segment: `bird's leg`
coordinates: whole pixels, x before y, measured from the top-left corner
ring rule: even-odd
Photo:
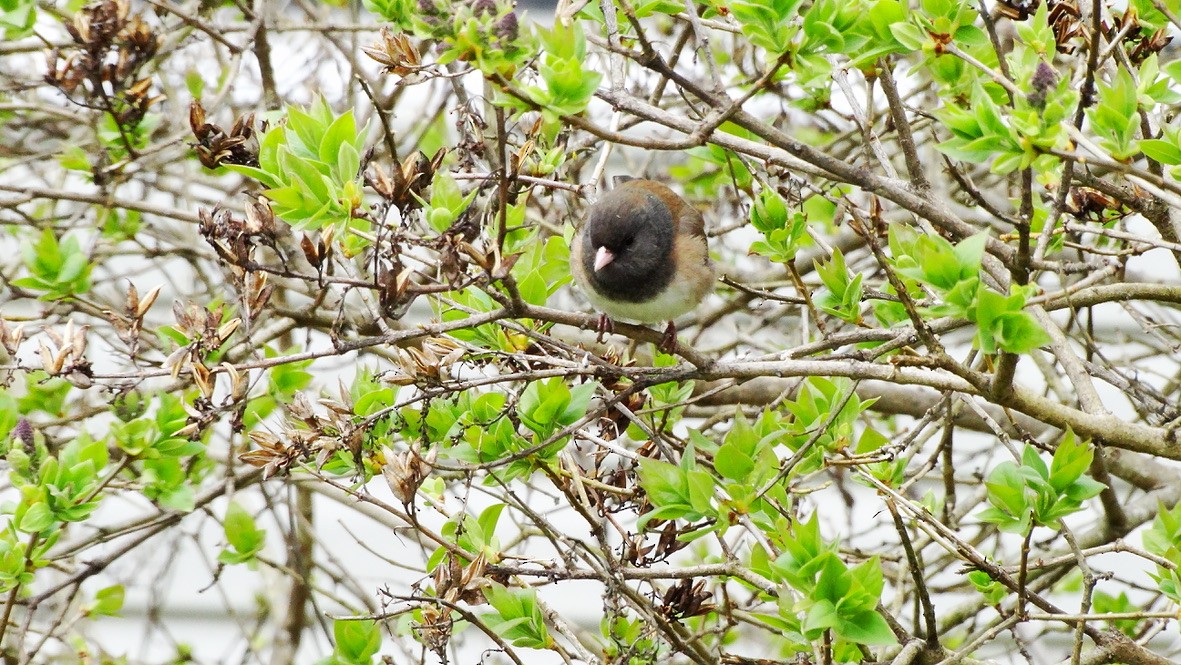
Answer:
[[[597,329],[598,334],[596,338],[596,343],[601,343],[604,341],[605,335],[612,333],[614,329],[612,320],[610,318],[607,314],[601,314],[598,320]]]
[[[664,332],[658,348],[661,352],[668,354],[673,354],[677,346],[677,331],[675,322],[670,320]]]

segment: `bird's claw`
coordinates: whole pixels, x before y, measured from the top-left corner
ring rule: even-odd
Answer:
[[[612,321],[609,316],[605,314],[601,314],[596,328],[597,332],[596,343],[602,343],[606,335],[612,333],[614,329]]]
[[[662,352],[671,355],[676,351],[677,345],[677,330],[674,322],[670,320],[663,334],[660,342],[657,348]]]

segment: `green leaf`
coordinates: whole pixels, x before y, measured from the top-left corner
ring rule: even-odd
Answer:
[[[995,605],[1008,595],[1008,589],[1000,583],[993,580],[986,571],[979,570],[973,570],[968,573],[968,579],[979,592],[984,595],[989,604]]]
[[[797,30],[792,21],[796,16],[802,0],[734,0],[728,4],[731,14],[741,27],[744,33],[752,43],[765,49],[775,57],[789,49],[793,35]]]
[[[0,28],[6,40],[17,40],[33,34],[36,20],[36,3],[32,0],[11,0],[0,4]]]
[[[17,529],[25,533],[39,533],[44,531],[54,524],[54,518],[53,513],[48,504],[42,502],[38,502],[31,505],[19,518],[17,525]]]
[[[191,512],[195,507],[195,493],[193,487],[188,484],[183,484],[176,487],[168,489],[158,495],[156,499],[160,506],[168,509],[183,513]]]
[[[686,477],[688,490],[689,505],[698,513],[704,515],[712,512],[713,497],[716,484],[715,479],[709,473],[699,470],[695,470],[687,473]]]
[[[953,249],[953,253],[958,262],[960,278],[975,277],[979,272],[989,236],[989,231],[982,231],[958,243]]]
[[[535,270],[530,272],[522,279],[517,282],[518,290],[521,296],[522,300],[529,304],[543,306],[546,304],[549,295],[547,282],[542,276],[539,271]]]
[[[761,191],[758,198],[750,210],[750,219],[753,226],[759,231],[765,234],[777,229],[783,229],[786,225],[788,212],[786,204],[782,197],[773,188],[767,187]]]
[[[1084,442],[1079,442],[1072,431],[1068,429],[1065,436],[1054,453],[1049,476],[1049,481],[1054,490],[1060,493],[1077,480],[1089,469],[1093,459],[1093,454],[1089,446]]]
[[[892,35],[893,28],[906,20],[907,6],[898,0],[879,0],[870,7],[869,14],[869,20],[876,36],[880,39]]]
[[[685,10],[685,4],[671,0],[649,0],[637,5],[635,11],[637,18],[643,18],[656,13],[661,13],[671,15],[675,15],[679,14]]]
[[[727,443],[719,448],[714,460],[714,467],[722,477],[738,481],[744,481],[754,468],[754,461],[748,454],[733,443]]]
[[[649,458],[640,458],[639,480],[654,508],[640,517],[639,528],[643,529],[646,524],[654,519],[669,520],[683,518],[694,521],[714,512],[712,505],[715,486],[715,480],[711,474],[696,468],[694,445],[689,444],[682,454],[681,465],[675,465]]]
[[[341,148],[346,145],[353,148],[358,141],[356,125],[352,112],[348,111],[334,119],[324,132],[316,148],[319,161],[327,163],[334,163],[338,158]],[[355,177],[355,173],[347,178]]]
[[[1036,476],[1030,476],[1038,479],[1045,480],[1049,478],[1049,469],[1040,455],[1039,451],[1033,445],[1026,445],[1022,453],[1022,466],[1035,472]]]
[[[823,565],[813,593],[814,597],[824,599],[835,603],[843,599],[851,588],[851,582],[847,568],[837,555],[827,554],[823,559]]]
[[[511,590],[497,583],[493,583],[483,589],[485,597],[496,612],[482,617],[493,631],[510,642],[515,646],[528,648],[547,649],[553,645],[553,639],[549,634],[534,589]]]
[[[94,600],[89,606],[86,613],[91,616],[115,616],[120,612],[124,604],[125,591],[123,585],[113,585],[99,590],[95,594]]]
[[[1084,501],[1099,495],[1107,486],[1086,476],[1083,476],[1067,487],[1064,492],[1065,498],[1073,504],[1080,504]]]
[[[319,148],[329,123],[324,123],[315,114],[311,113],[312,109],[305,109],[298,106],[287,107],[287,119],[286,126],[290,130],[287,136],[287,146],[290,152],[301,158],[312,159],[319,157]],[[323,101],[322,97],[317,101]]]
[[[586,415],[591,400],[599,384],[592,382],[587,382],[574,387],[569,392],[570,396],[565,409],[558,415],[557,423],[564,427],[572,425]]]
[[[895,40],[904,47],[912,51],[920,51],[924,46],[930,42],[929,36],[917,26],[909,23],[901,22],[896,22],[890,26],[890,31]]]
[[[1024,312],[1006,313],[1000,318],[999,325],[994,331],[993,335],[999,347],[1006,352],[1017,354],[1025,354],[1051,343],[1052,339],[1031,314]]]
[[[337,179],[341,182],[346,182],[355,180],[359,174],[361,160],[359,152],[353,145],[347,143],[340,146],[337,153],[335,162],[336,174]]]
[[[820,600],[810,607],[802,626],[806,636],[812,639],[818,638],[823,631],[836,627],[840,622],[840,617],[834,604],[828,600]]]
[[[59,158],[59,163],[64,169],[86,172],[91,172],[91,166],[88,155],[84,149],[76,145],[67,148]]]
[[[265,544],[266,531],[257,528],[254,519],[239,503],[233,501],[228,505],[223,524],[224,531],[227,541],[234,551],[231,558],[233,563],[252,561]]]
[[[994,469],[985,484],[988,491],[988,500],[995,506],[1011,516],[1020,515],[1029,505],[1025,495],[1025,484],[1015,464],[1011,462],[1003,462]]]
[[[639,460],[640,466],[638,472],[640,484],[645,491],[650,502],[655,506],[659,507],[680,502],[687,496],[687,486],[684,480],[684,475],[678,466],[660,460],[644,457]]]
[[[46,227],[41,233],[35,243],[25,240],[21,245],[21,256],[26,267],[32,276],[12,281],[19,287],[45,291],[41,300],[58,300],[87,292],[90,288],[89,276],[93,267],[76,237],[66,236],[60,242],[51,229]]]
[[[522,393],[518,406],[518,414],[523,424],[540,437],[549,437],[557,428],[557,419],[569,403],[571,397],[569,389],[560,376],[544,381],[535,381],[529,384]]]
[[[359,664],[368,664],[372,662],[372,658],[380,648],[381,642],[381,634],[380,627],[374,620],[335,620],[333,626],[333,632],[336,643],[333,655],[350,665]]]
[[[1171,142],[1159,139],[1147,139],[1139,141],[1138,148],[1149,158],[1166,165],[1176,165],[1181,164],[1181,147]]]
[[[847,618],[843,616],[834,628],[834,633],[844,639],[861,644],[872,646],[881,646],[897,644],[897,638],[883,617],[873,610],[863,612]]]
[[[482,511],[477,521],[478,524],[485,537],[485,545],[491,544],[501,514],[505,508],[505,504],[493,504]]]

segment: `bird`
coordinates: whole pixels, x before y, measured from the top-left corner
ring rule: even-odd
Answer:
[[[572,275],[582,291],[600,313],[598,338],[611,331],[613,318],[646,324],[668,321],[659,349],[671,353],[676,347],[676,318],[693,309],[713,290],[717,273],[710,259],[702,214],[667,186],[651,179],[616,178],[617,185],[592,205],[586,221],[576,232],[572,242],[571,263]]]

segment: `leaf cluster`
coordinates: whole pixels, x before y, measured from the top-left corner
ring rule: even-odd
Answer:
[[[1085,475],[1093,459],[1093,453],[1086,442],[1079,441],[1072,432],[1068,432],[1055,451],[1051,463],[1048,467],[1034,446],[1025,446],[1020,464],[1010,461],[1003,462],[992,470],[986,482],[990,506],[976,514],[981,521],[996,524],[1000,530],[1011,533],[1028,534],[1035,525],[1056,529],[1061,528],[1061,519],[1079,511],[1085,501],[1099,494],[1106,486]]]

